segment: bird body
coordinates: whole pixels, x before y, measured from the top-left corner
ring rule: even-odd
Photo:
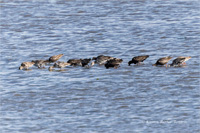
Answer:
[[[21,63],[21,66],[19,68],[19,70],[26,69],[27,71],[27,69],[35,64],[34,62],[25,62]]]
[[[189,61],[187,60],[191,59],[191,56],[186,57],[182,56],[177,57],[180,58],[185,58],[184,62]]]
[[[54,64],[54,65],[49,67],[49,70],[52,70],[54,68],[63,68],[70,65],[70,63],[64,62],[57,62],[55,63]]]
[[[150,56],[148,55],[142,55],[144,56],[139,56],[133,57],[131,61],[128,62],[129,67],[132,63],[137,64],[144,61],[145,60]]]
[[[90,58],[86,59],[88,58],[84,59],[71,59],[67,61],[67,62],[71,64],[71,66],[79,66],[86,67],[84,66],[88,65],[88,63],[92,60]]]
[[[92,60],[90,58],[86,59],[88,58],[84,59],[81,59],[82,68],[83,67],[84,67],[88,65],[88,63]]]
[[[96,57],[91,58],[96,61],[95,62],[95,63],[101,65],[105,64],[106,62],[112,59],[114,59],[114,57],[107,56],[101,55],[100,55]]]
[[[39,68],[40,68],[44,67],[48,62],[49,64],[49,60],[32,60],[32,62],[36,63],[34,65]]]
[[[55,55],[50,57],[49,60],[50,63],[55,62],[61,58],[64,54],[58,54],[60,55]]]
[[[66,62],[69,63],[70,63],[71,66],[82,66],[81,60],[79,59],[70,59]]]
[[[184,64],[185,62],[191,58],[190,56],[188,57],[181,56],[177,57],[177,58],[173,60],[172,64],[169,65],[171,66],[180,66]]]
[[[123,60],[118,58],[113,58],[115,59],[112,59],[106,62],[105,66],[107,69],[111,67],[118,68],[121,62],[122,64]]]
[[[158,59],[156,63],[154,64],[153,65],[153,66],[164,65],[168,63],[170,59],[171,61],[172,57],[168,56],[169,57],[165,57]]]

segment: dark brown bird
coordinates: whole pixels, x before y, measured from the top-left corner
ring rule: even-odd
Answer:
[[[68,64],[69,62],[71,66],[82,66],[81,59],[69,59],[67,62]]]
[[[129,67],[132,63],[136,64],[140,64],[140,62],[142,62],[148,58],[150,56],[148,55],[142,55],[144,56],[139,56],[133,57],[131,61],[128,62]]]
[[[84,59],[81,59],[81,63],[82,67],[88,66],[88,65],[91,60],[90,58],[86,59],[88,58]]]
[[[19,70],[26,69],[27,71],[27,69],[35,64],[34,62],[25,62],[21,63],[21,66],[19,68]]]
[[[121,62],[122,64],[123,60],[118,58],[113,58],[115,59],[108,60],[105,65],[105,66],[107,69],[111,67],[118,68]]]
[[[169,65],[171,66],[180,66],[186,64],[185,62],[191,58],[189,55],[189,57],[185,57],[182,56],[178,57],[177,58],[173,60],[172,64]]]
[[[49,60],[32,60],[32,62],[36,63],[34,65],[39,68],[44,68],[44,67],[48,62],[49,64]]]
[[[55,62],[61,58],[64,54],[58,54],[60,55],[55,55],[50,57],[49,60],[50,63]]]
[[[84,59],[71,59],[67,61],[67,62],[71,64],[71,66],[79,66],[86,67],[84,66],[88,65],[88,63],[92,60],[90,58],[86,59],[88,58]]]
[[[172,57],[168,56],[169,57],[165,57],[158,59],[156,63],[154,64],[153,65],[153,66],[164,65],[168,63],[170,59],[171,61]]]
[[[93,59],[91,60],[95,60],[95,63],[101,65],[105,64],[106,62],[112,59],[114,59],[114,57],[112,57],[108,56],[100,55],[96,57],[91,58]]]
[[[53,68],[61,68],[61,69],[65,67],[70,65],[70,63],[62,62],[57,62],[55,63],[54,64],[54,65],[49,67],[49,71],[53,70]]]

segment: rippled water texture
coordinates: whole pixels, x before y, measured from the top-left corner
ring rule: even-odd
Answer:
[[[42,2],[38,0],[0,0],[1,28],[1,58],[0,62],[1,66],[0,94],[1,98],[0,130],[2,133],[31,132],[75,132],[79,133],[84,132],[88,133],[93,132],[162,132],[164,131],[168,133],[172,132],[191,133],[200,132],[200,78],[199,74],[200,32],[200,0],[121,0],[117,1],[111,0],[107,1],[95,0],[88,1],[80,0],[67,0]],[[51,55],[64,54],[65,55],[59,60],[64,61],[73,58],[90,58],[102,54],[122,58],[123,62],[120,68],[116,69],[105,69],[105,67],[96,65],[90,69],[78,67],[68,67],[63,71],[48,71],[48,69],[39,69],[33,66],[31,71],[22,71],[17,69],[23,61],[30,61],[36,59],[48,59]],[[186,66],[177,68],[153,67],[152,65],[159,58],[173,55],[173,59],[179,56],[191,56],[192,58],[188,61]],[[132,57],[139,55],[150,55],[143,65],[137,66],[128,66],[128,62]]]

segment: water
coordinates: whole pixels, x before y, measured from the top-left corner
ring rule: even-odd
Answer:
[[[29,1],[24,0],[14,1],[4,0],[0,2],[1,12],[1,76],[0,85],[1,100],[0,129],[1,133],[22,132],[130,132],[200,132],[199,124],[200,122],[200,79],[199,72],[200,15],[199,8],[200,2],[197,0],[179,0],[169,1],[157,0],[107,1],[86,1],[80,0],[76,1],[72,0],[67,1],[63,0],[59,1],[50,0],[45,2],[35,0]],[[73,58],[90,58],[102,54],[122,58],[123,62],[120,68],[116,69],[106,69],[97,65],[90,69],[78,67],[73,68],[69,67],[65,68],[65,71],[56,71],[50,72],[46,69],[38,69],[32,66],[31,71],[20,71],[18,68],[22,62],[37,59],[48,59],[50,56],[63,53],[65,55],[59,60],[64,61]],[[187,63],[187,67],[176,68],[154,67],[151,65],[159,58],[170,55],[175,58],[178,56],[189,56],[193,57]],[[151,55],[141,66],[128,66],[127,63],[132,57],[139,55]]]

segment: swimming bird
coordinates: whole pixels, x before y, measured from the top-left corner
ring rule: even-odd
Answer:
[[[27,71],[27,69],[35,64],[34,62],[25,62],[21,63],[21,66],[19,68],[19,70],[26,69]]]
[[[70,59],[66,62],[69,63],[70,63],[71,66],[82,66],[82,64],[81,59]]]
[[[113,58],[115,59],[108,60],[105,65],[105,66],[107,69],[111,67],[118,68],[121,62],[122,64],[123,60],[118,58]]]
[[[185,62],[191,58],[190,56],[188,57],[179,56],[178,58],[177,56],[177,58],[173,60],[172,64],[169,65],[171,66],[180,66],[186,64]]]
[[[153,65],[153,66],[164,65],[168,63],[169,61],[170,60],[174,57],[167,56],[169,57],[165,57],[158,59],[156,63],[154,64]]]
[[[180,58],[185,58],[184,63],[187,64],[185,62],[189,60],[190,58],[191,60],[191,56],[186,57],[182,56],[177,57]]]
[[[106,56],[102,55],[98,55],[100,56],[94,57],[91,59],[96,61],[95,62],[95,63],[101,65],[103,65],[108,61],[112,59],[114,59],[114,57]]]
[[[69,59],[67,62],[71,64],[71,66],[79,66],[86,67],[84,66],[88,65],[88,63],[92,60],[90,58],[87,58],[83,59]]]
[[[55,63],[54,64],[54,65],[49,67],[49,71],[53,70],[53,68],[60,68],[61,69],[65,67],[70,65],[70,63],[62,62],[57,62]]]
[[[144,56],[139,56],[133,57],[131,61],[128,62],[129,67],[132,63],[136,64],[140,64],[140,62],[142,62],[148,58],[150,56],[148,55],[142,55]]]
[[[55,55],[50,57],[49,60],[50,64],[51,63],[55,62],[61,58],[64,54],[58,54],[60,55]]]
[[[44,67],[48,62],[49,64],[49,60],[32,60],[32,62],[36,63],[34,65],[39,68],[44,68]]]
[[[84,59],[81,59],[81,63],[82,67],[84,67],[88,65],[91,60],[90,58],[86,59],[88,58]]]

